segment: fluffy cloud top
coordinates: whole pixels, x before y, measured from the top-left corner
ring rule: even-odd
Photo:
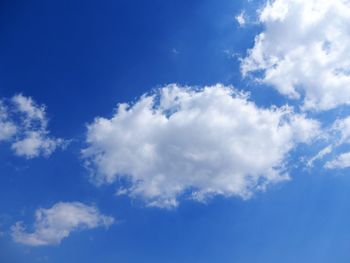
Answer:
[[[260,71],[264,73],[262,81],[273,86],[282,94],[294,98],[304,97],[304,109],[327,110],[343,104],[350,104],[350,74],[349,70],[350,62],[350,0],[275,0],[268,3],[260,14],[260,21],[265,27],[264,31],[256,37],[254,47],[248,52],[248,56],[243,60],[241,68],[244,75],[256,71]]]
[[[13,97],[8,101],[0,101],[0,141],[7,141],[11,143],[11,147],[15,154],[19,156],[23,156],[27,158],[31,158],[43,155],[44,156],[48,156],[59,146],[63,144],[64,140],[50,137],[47,127],[48,121],[46,115],[45,107],[37,105],[30,97],[26,97],[20,94]]]
[[[179,195],[189,191],[193,199],[202,200],[212,195],[237,196],[248,198],[254,191],[263,189],[269,184],[287,180],[288,176],[284,168],[285,156],[299,143],[307,143],[316,135],[319,127],[317,122],[293,113],[290,108],[260,108],[248,100],[248,96],[232,88],[218,85],[197,90],[170,85],[159,90],[156,94],[142,96],[134,105],[120,104],[112,119],[98,118],[88,126],[87,139],[88,146],[82,153],[92,171],[92,175],[96,183],[112,183],[121,178],[127,179],[129,187],[121,189],[119,192],[144,199],[148,205],[164,207],[176,206]]]
[[[66,203],[61,202],[56,204],[52,208],[46,209],[38,209],[35,214],[34,232],[30,233],[27,233],[21,222],[17,222],[12,228],[12,238],[16,242],[32,246],[55,245],[60,243],[65,238],[69,236],[71,232],[84,229],[91,229],[103,226],[108,228],[114,221],[113,217],[102,215],[94,206],[88,206],[78,202]]]

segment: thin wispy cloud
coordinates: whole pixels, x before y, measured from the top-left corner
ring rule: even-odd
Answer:
[[[79,202],[60,202],[47,209],[43,208],[36,210],[35,215],[35,220],[32,233],[27,231],[22,222],[17,222],[11,229],[11,234],[14,241],[25,245],[34,246],[39,246],[56,245],[60,244],[62,240],[66,238],[73,232],[101,227],[108,227],[115,222],[114,221],[113,217],[102,215],[96,207],[83,204]]]

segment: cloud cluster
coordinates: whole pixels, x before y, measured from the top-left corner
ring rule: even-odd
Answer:
[[[11,142],[11,148],[17,156],[22,156],[28,158],[32,158],[40,156],[48,156],[58,147],[64,145],[64,140],[55,138],[49,136],[49,132],[47,127],[48,123],[44,106],[37,105],[30,97],[26,97],[20,94],[13,96],[10,100],[4,100],[0,101],[0,141]]]
[[[243,75],[253,72],[263,72],[261,81],[274,87],[282,94],[295,99],[303,98],[303,109],[326,110],[350,103],[350,2],[346,0],[275,0],[268,3],[261,11],[259,19],[264,26],[263,32],[256,36],[254,47],[249,51],[247,56],[242,62],[241,68]]]
[[[203,200],[213,195],[236,196],[247,198],[255,191],[263,189],[269,184],[283,181],[289,178],[284,168],[285,159],[289,152],[300,143],[308,143],[316,136],[319,128],[318,122],[297,114],[287,107],[280,108],[274,107],[267,109],[258,107],[248,99],[248,95],[237,91],[233,88],[219,85],[197,89],[186,87],[180,87],[174,84],[164,87],[154,94],[142,96],[135,104],[120,104],[112,119],[98,118],[89,125],[86,140],[88,147],[82,152],[92,172],[93,179],[98,183],[112,183],[121,178],[128,180],[128,187],[120,190],[132,197],[140,197],[149,205],[164,207],[177,206],[178,196],[189,191],[192,199]]]
[[[22,222],[17,222],[12,228],[12,237],[14,241],[25,245],[34,246],[57,245],[65,238],[69,236],[71,232],[86,229],[91,229],[99,227],[109,227],[114,221],[113,217],[106,216],[101,214],[95,206],[88,206],[78,202],[65,203],[61,202],[48,209],[38,209],[35,214],[35,221],[32,233],[28,233],[23,226]]]
[[[306,163],[311,168],[316,161],[327,158],[322,165],[327,169],[350,168],[350,152],[343,152],[338,155],[331,155],[345,144],[350,144],[350,117],[336,120],[329,128],[321,130],[320,122],[307,117],[308,110],[323,111],[350,104],[350,0],[274,0],[268,2],[259,13],[259,21],[265,29],[256,36],[254,44],[242,61],[241,68],[243,76],[252,75],[260,82],[272,86],[288,98],[300,100],[303,114],[295,113],[291,107],[260,107],[250,100],[248,94],[239,91],[232,87],[219,84],[202,88],[187,87],[171,84],[149,94],[144,95],[133,103],[121,103],[110,118],[99,117],[87,126],[86,147],[81,152],[94,184],[114,184],[117,188],[117,194],[123,194],[143,200],[147,205],[167,208],[176,207],[181,197],[203,202],[213,196],[219,195],[227,197],[235,196],[245,199],[273,184],[289,180],[288,167],[288,156],[301,144],[309,144],[316,138],[325,139],[327,145]],[[59,147],[65,144],[64,140],[50,136],[45,107],[37,104],[30,98],[19,94],[8,100],[0,100],[0,142],[8,142],[16,155],[31,158],[50,155]],[[11,235],[15,242],[31,246],[57,245],[75,231],[100,227],[108,227],[115,222],[112,217],[104,215],[95,207],[76,202],[67,203],[61,202],[47,209],[40,208],[36,211],[34,225],[28,232],[21,221],[12,226]],[[246,26],[249,18],[244,11],[235,17],[240,27]]]

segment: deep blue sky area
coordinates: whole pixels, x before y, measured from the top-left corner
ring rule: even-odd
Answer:
[[[258,105],[284,104],[285,100],[269,87],[262,88],[242,78],[239,69],[239,60],[253,45],[255,35],[262,29],[257,25],[241,28],[234,18],[242,9],[255,10],[263,5],[261,1],[225,0],[218,1],[210,0],[129,0],[83,1],[69,0],[37,1],[6,0],[0,2],[0,97],[7,98],[19,93],[32,97],[37,103],[46,105],[51,135],[72,139],[66,150],[58,150],[48,158],[42,157],[28,160],[14,156],[6,143],[0,143],[0,259],[0,263],[37,263],[42,262],[63,263],[159,263],[256,263],[260,262],[277,263],[313,262],[322,263],[348,263],[350,256],[350,190],[350,177],[343,174],[333,174],[318,168],[310,170],[297,167],[291,170],[292,180],[272,187],[248,200],[233,198],[215,197],[205,204],[184,200],[174,209],[150,208],[138,201],[124,196],[116,196],[114,186],[97,187],[89,182],[89,176],[80,156],[87,125],[97,116],[111,117],[118,103],[131,102],[150,90],[171,83],[202,86],[218,83],[231,84],[242,90],[255,92],[252,96]],[[116,218],[117,222],[107,230],[103,228],[74,232],[59,245],[45,247],[29,247],[12,242],[8,229],[17,221],[23,221],[30,227],[34,220],[34,212],[39,207],[50,207],[58,201],[77,201],[97,205],[101,212]]]
[[[15,91],[20,91],[46,103],[54,115],[58,126],[62,127],[61,123],[65,123],[64,133],[71,135],[77,131],[76,123],[87,122],[97,115],[109,114],[117,102],[130,101],[155,87],[174,82],[183,84],[202,85],[214,84],[218,82],[233,83],[238,82],[239,73],[237,60],[229,59],[225,51],[245,53],[247,41],[252,45],[253,40],[251,32],[237,28],[234,16],[239,12],[242,5],[239,1],[157,1],[107,1],[100,2],[94,1],[77,2],[73,1],[36,1],[29,3],[25,1],[6,2],[1,9],[1,80],[2,94],[9,96]],[[66,105],[63,112],[61,105]]]

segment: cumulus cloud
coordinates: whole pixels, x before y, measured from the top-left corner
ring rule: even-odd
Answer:
[[[124,179],[128,182],[117,192],[143,199],[149,206],[169,207],[176,206],[180,195],[190,192],[190,198],[202,201],[213,195],[234,196],[249,198],[255,191],[264,189],[267,185],[287,180],[289,176],[285,170],[285,159],[289,152],[300,143],[308,143],[317,135],[319,128],[318,122],[294,113],[291,108],[285,107],[260,108],[250,101],[247,94],[239,92],[233,88],[219,85],[197,89],[182,87],[173,84],[163,88],[153,94],[143,96],[134,104],[120,104],[112,118],[97,118],[88,127],[86,140],[88,147],[82,151],[94,181],[99,184],[110,184]]]
[[[6,141],[11,143],[11,148],[17,156],[22,156],[28,158],[32,158],[40,156],[48,156],[58,147],[64,145],[64,139],[54,138],[49,135],[48,127],[48,120],[46,116],[46,111],[44,106],[40,106],[35,103],[32,98],[17,94],[9,100],[2,100],[0,103],[0,141]]]
[[[275,0],[270,2],[261,10],[259,19],[264,26],[264,31],[256,36],[254,47],[248,53],[247,57],[242,61],[241,68],[243,75],[253,72],[263,72],[261,81],[274,87],[282,94],[294,99],[303,98],[303,109],[325,110],[350,103],[350,73],[349,69],[350,63],[350,4],[349,0]]]
[[[36,211],[33,232],[28,233],[22,223],[23,222],[17,222],[11,229],[12,233],[12,237],[15,242],[31,246],[36,246],[55,245],[59,244],[63,239],[68,237],[72,232],[80,230],[97,228],[98,227],[109,227],[115,220],[111,217],[102,215],[96,207],[85,205],[79,202],[75,202],[67,203],[61,202],[48,209],[41,208]]]

